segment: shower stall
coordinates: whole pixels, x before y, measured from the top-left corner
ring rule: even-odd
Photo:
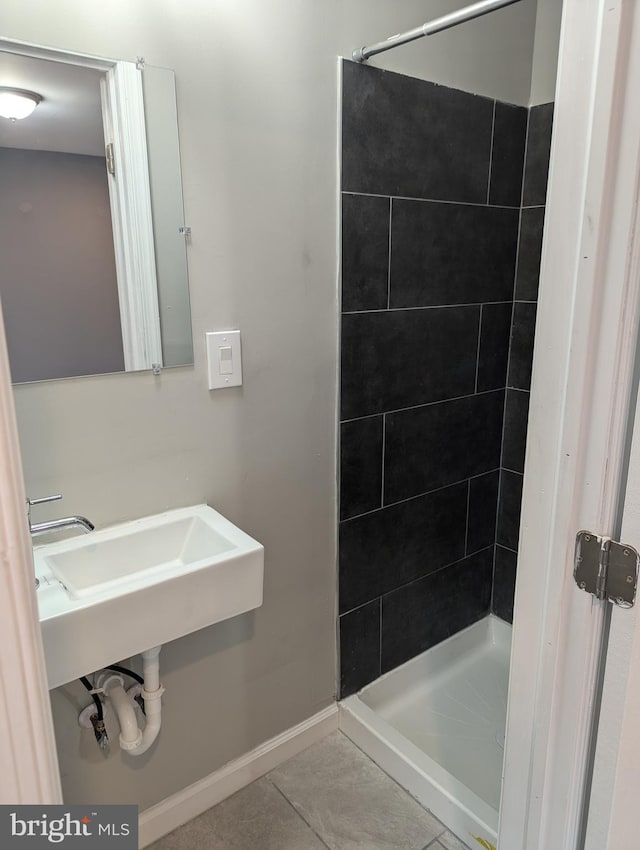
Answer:
[[[342,290],[340,455],[339,614],[342,728],[354,741],[467,843],[476,838],[495,845],[498,823],[516,563],[534,333],[553,106],[520,107],[345,60],[342,66]]]

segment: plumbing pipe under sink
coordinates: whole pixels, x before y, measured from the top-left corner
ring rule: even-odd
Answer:
[[[140,730],[132,701],[125,691],[123,680],[119,674],[108,672],[99,682],[105,696],[110,699],[120,725],[119,743],[121,748],[132,755],[141,755],[149,749],[158,736],[161,725],[161,698],[164,691],[159,678],[159,657],[161,646],[142,652],[144,686],[142,692],[145,706],[146,722],[144,730]]]

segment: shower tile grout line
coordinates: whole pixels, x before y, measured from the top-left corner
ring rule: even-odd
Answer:
[[[489,206],[492,170],[492,162],[495,138],[495,127],[496,105],[496,101],[494,98],[493,105],[492,118],[491,141],[487,186],[487,196],[486,205]]]
[[[518,555],[518,550],[510,547],[498,542],[496,545],[498,547],[506,550],[516,555]]]
[[[344,316],[379,313],[416,311],[421,310],[450,309],[457,308],[479,307],[491,305],[508,304],[512,304],[512,299],[508,299],[501,301],[484,301],[468,302],[451,304],[417,305],[398,307],[391,307],[361,310],[342,311],[341,315]],[[537,303],[537,300],[532,302],[522,302],[525,303]]]
[[[381,461],[382,465],[381,472],[381,482],[380,505],[380,509],[385,508],[384,499],[385,477],[385,464],[386,442],[386,413],[382,413],[382,454]]]
[[[470,476],[458,480],[405,498],[397,501],[388,503],[382,506],[350,517],[346,517],[340,520],[341,524],[366,516],[377,513],[392,507],[403,504],[446,489],[450,487],[459,486],[465,482],[485,476],[496,472],[500,472],[502,468],[499,466],[492,469]]]
[[[338,617],[340,618],[356,611],[378,600],[382,603],[383,598],[398,590],[406,588],[415,583],[435,575],[451,567],[455,566],[472,557],[494,548],[494,544],[489,544],[454,561],[448,563],[424,575],[412,579],[399,586],[386,591],[372,598],[360,603],[345,611],[338,611]],[[491,614],[491,611],[486,612]]]
[[[478,327],[476,355],[476,368],[475,375],[474,394],[478,394],[478,386],[479,364],[481,345],[482,326],[483,314],[483,304],[480,304]]]
[[[420,203],[445,204],[451,205],[477,207],[508,210],[514,211],[518,211],[521,207],[501,204],[488,204],[485,202],[463,201],[445,199],[429,198],[370,192],[361,192],[349,190],[341,190],[341,195],[386,198],[403,201],[414,201]]]
[[[467,479],[467,498],[466,515],[465,538],[465,542],[464,546],[465,558],[468,554],[468,540],[469,522],[470,500],[470,495],[471,479]]]
[[[396,408],[389,410],[379,411],[361,416],[352,417],[340,421],[340,424],[345,424],[379,416],[399,413],[419,409],[438,404],[451,402],[488,394],[506,391],[507,387],[501,387],[496,389],[491,389],[475,393],[473,392],[458,396],[449,398],[445,398],[434,401],[426,402],[402,408]]]

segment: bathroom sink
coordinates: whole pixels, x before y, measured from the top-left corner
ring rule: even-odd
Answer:
[[[201,504],[131,521],[67,540],[34,548],[34,567],[39,584],[37,595],[49,683],[52,688],[152,647],[261,606],[264,556],[263,547],[211,508]]]

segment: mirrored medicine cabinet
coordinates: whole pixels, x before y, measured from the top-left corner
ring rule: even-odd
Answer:
[[[143,61],[123,62],[39,47],[0,39],[0,86],[35,93],[40,99],[32,115],[19,121],[0,117],[0,290],[13,382],[17,383],[193,364],[193,354],[174,75],[171,70],[147,66]]]

